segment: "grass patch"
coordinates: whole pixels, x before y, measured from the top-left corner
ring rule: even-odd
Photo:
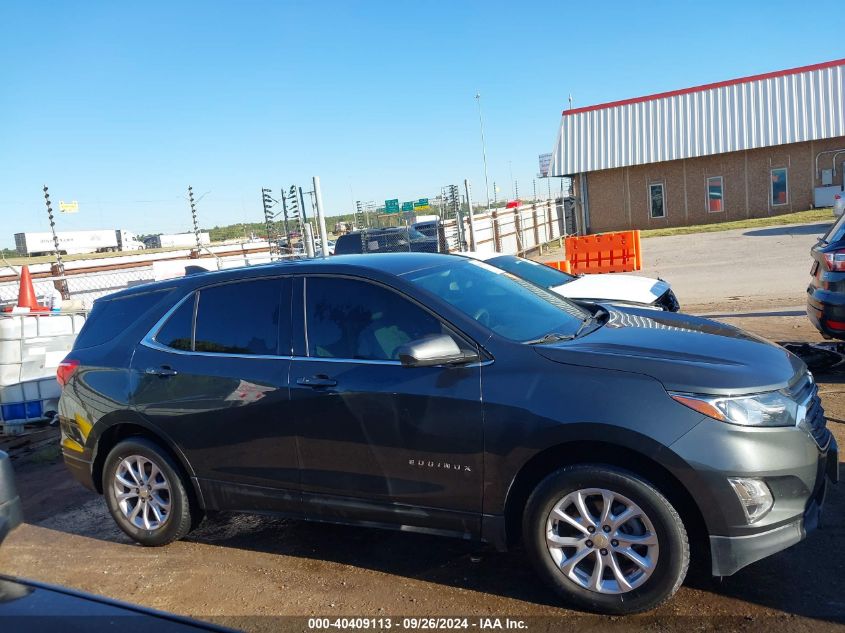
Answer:
[[[172,248],[146,249],[145,250],[79,254],[75,255],[62,255],[62,261],[67,262],[81,260],[120,257],[185,250],[190,250],[192,247],[174,247]],[[43,255],[45,256],[27,257],[16,256],[12,257],[7,257],[0,261],[17,266],[38,264],[39,263],[50,263],[55,262],[55,255]]]
[[[708,232],[715,232],[731,230],[793,224],[805,224],[822,221],[833,222],[834,219],[831,208],[801,211],[787,214],[742,220],[708,224],[644,230],[641,231],[641,238],[690,234]]]

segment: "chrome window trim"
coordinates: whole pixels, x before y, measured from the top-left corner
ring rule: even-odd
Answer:
[[[310,356],[239,354],[174,349],[159,342],[154,338],[170,317],[190,298],[194,297],[194,307],[191,338],[194,347],[195,327],[198,308],[200,291],[207,288],[238,282],[235,280],[194,288],[167,310],[140,341],[141,345],[154,350],[178,355],[223,358],[304,361],[373,365],[403,366],[400,360],[334,358]],[[369,283],[389,290],[410,301],[433,316],[466,342],[472,344],[483,354],[487,354],[480,345],[428,308],[417,301],[389,286],[376,281],[351,275],[319,273],[311,275],[302,275],[303,285],[303,321],[306,347],[308,351],[306,293],[307,277],[349,278]],[[491,357],[472,363],[458,366],[462,368],[471,368],[487,366],[495,361]],[[294,277],[288,274],[277,278]],[[278,277],[266,277],[270,279]]]
[[[401,366],[401,361],[397,360],[363,359],[336,358],[332,357],[293,356],[291,360],[304,361],[329,362],[334,363],[351,363],[375,365],[388,365]]]

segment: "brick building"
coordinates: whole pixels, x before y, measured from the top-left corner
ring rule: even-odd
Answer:
[[[593,106],[565,110],[550,167],[550,176],[571,176],[578,207],[578,232],[598,232],[634,228],[642,229],[707,223],[773,215],[831,205],[834,195],[842,190],[845,167],[845,59]]]

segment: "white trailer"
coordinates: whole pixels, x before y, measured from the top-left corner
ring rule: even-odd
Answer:
[[[182,233],[178,234],[163,234],[146,239],[147,245],[151,248],[196,248],[196,237],[194,233]],[[199,235],[201,245],[206,246],[211,244],[210,235],[208,232],[201,232]]]
[[[134,233],[119,229],[99,230],[63,231],[57,232],[60,253],[69,255],[115,251],[121,250],[126,251],[139,250],[144,248],[143,243],[138,240]],[[23,256],[31,256],[51,254],[56,250],[52,234],[48,232],[28,232],[14,234],[17,252]]]

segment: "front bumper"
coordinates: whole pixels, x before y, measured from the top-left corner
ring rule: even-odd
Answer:
[[[802,517],[776,528],[753,534],[737,536],[710,536],[712,571],[713,576],[730,576],[746,566],[798,543],[819,525],[827,488],[830,482],[838,483],[838,447],[834,439],[819,462],[816,483]]]

